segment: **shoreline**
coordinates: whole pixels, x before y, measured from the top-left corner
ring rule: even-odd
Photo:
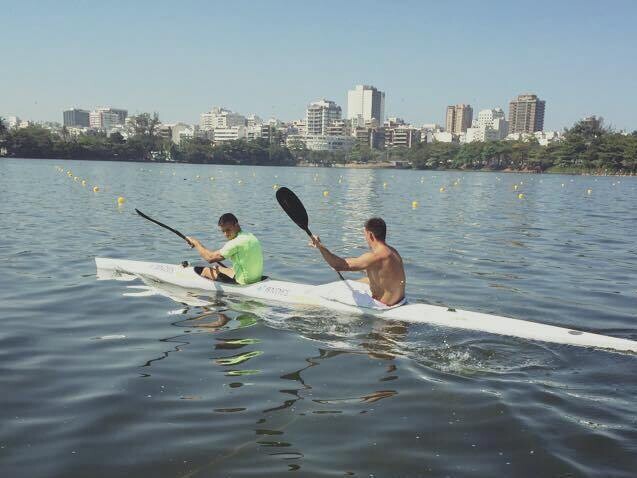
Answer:
[[[438,169],[420,169],[395,165],[387,162],[379,163],[336,163],[329,165],[302,162],[291,165],[259,164],[202,163],[192,162],[162,161],[152,161],[140,159],[105,159],[101,158],[97,159],[73,158],[22,158],[7,156],[0,156],[0,160],[8,159],[38,161],[38,160],[51,161],[94,161],[120,163],[131,163],[187,165],[239,166],[254,167],[264,166],[279,167],[287,167],[339,169],[387,169],[421,171],[437,171],[471,173],[483,172],[492,173],[501,173],[534,174],[538,175],[547,174],[554,174],[605,177],[603,176],[637,177],[637,174],[628,172],[607,173],[599,171],[581,170],[555,170],[551,171],[550,169],[543,171],[503,169],[502,170],[486,169],[458,169],[454,168]]]

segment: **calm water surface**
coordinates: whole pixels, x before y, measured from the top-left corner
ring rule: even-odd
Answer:
[[[291,186],[306,202],[313,231],[338,254],[351,255],[363,252],[362,222],[373,214],[385,217],[389,226],[389,241],[404,255],[410,300],[446,305],[637,339],[637,179],[475,173],[211,166],[69,161],[1,160],[0,169],[0,475],[8,477],[239,477],[248,476],[467,477],[633,477],[637,468],[637,358],[633,356],[438,327],[343,316],[321,310],[298,310],[223,297],[187,297],[182,290],[154,290],[139,282],[96,281],[93,258],[99,256],[166,262],[196,261],[196,255],[176,236],[134,215],[134,206],[215,247],[223,243],[215,225],[219,214],[233,210],[245,229],[257,233],[264,247],[267,273],[273,277],[317,284],[336,279],[277,205],[273,185]],[[118,195],[127,198],[122,208],[116,205]]]

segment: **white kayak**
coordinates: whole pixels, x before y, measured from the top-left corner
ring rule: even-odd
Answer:
[[[245,286],[212,281],[198,275],[191,266],[187,266],[106,258],[95,258],[98,279],[133,280],[140,277],[185,288],[247,297],[267,301],[273,301],[295,306],[318,306],[340,312],[380,317],[384,319],[428,324],[479,331],[539,341],[620,351],[637,352],[637,341],[581,331],[517,319],[420,303],[410,303],[396,307],[381,309],[372,304],[368,285],[357,281],[338,281],[317,286],[270,279]]]

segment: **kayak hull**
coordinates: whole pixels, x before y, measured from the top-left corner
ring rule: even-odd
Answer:
[[[341,281],[317,286],[270,279],[244,286],[211,281],[198,275],[192,267],[168,264],[105,258],[95,258],[98,279],[133,280],[140,276],[161,282],[185,288],[247,297],[265,301],[273,301],[294,306],[309,306],[322,307],[340,312],[380,317],[389,320],[397,320],[415,323],[424,323],[515,337],[531,340],[627,352],[637,352],[637,341],[614,337],[501,316],[418,303],[408,304],[386,310],[373,309],[356,305],[353,296],[357,294],[368,293],[368,286],[357,281]]]

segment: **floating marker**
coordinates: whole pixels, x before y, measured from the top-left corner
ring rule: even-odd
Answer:
[[[562,182],[561,187],[564,188],[565,186],[564,182],[563,184]]]
[[[387,188],[387,183],[385,182],[383,182],[383,188]]]
[[[243,182],[240,178],[237,182],[237,184],[241,185]]]
[[[519,193],[518,195],[518,199],[524,199],[524,197],[525,197],[523,193]]]
[[[210,179],[212,181],[216,180],[215,179],[214,176],[211,176]]]
[[[329,195],[329,191],[325,190],[327,191],[323,191],[323,195],[324,197],[328,197]]]
[[[93,192],[96,193],[100,191],[98,190],[100,190],[98,186],[94,186],[93,188]]]
[[[279,186],[278,184],[274,184],[273,187],[274,190],[276,190],[280,187]]]
[[[441,192],[441,193],[446,191],[445,187],[440,187],[439,191]]]
[[[81,186],[86,186],[86,181],[84,180],[82,180],[81,184],[83,185]]]
[[[588,188],[590,189],[587,189],[587,194],[590,195],[592,194],[592,189]]]
[[[516,183],[513,187],[514,190],[517,190],[518,189],[518,185]]]
[[[120,197],[117,198],[117,201],[118,205],[123,205],[125,201],[125,198],[120,196]]]
[[[412,204],[412,209],[414,209],[418,208],[419,204],[418,201],[412,201],[411,206]]]

